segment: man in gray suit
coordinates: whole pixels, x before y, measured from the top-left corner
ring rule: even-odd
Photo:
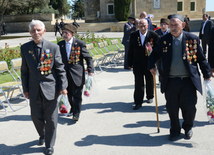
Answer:
[[[136,30],[136,26],[134,25],[135,19],[134,17],[128,17],[128,21],[129,22],[125,23],[124,28],[124,34],[123,38],[122,43],[125,47],[125,52],[124,65],[124,69],[129,69],[127,60],[128,58],[128,52],[129,46],[130,34]]]
[[[203,14],[203,23],[202,21],[200,30],[199,34],[199,37],[202,41],[202,46],[204,55],[206,56],[207,46],[209,43],[210,36],[212,27],[213,27],[213,25],[212,21],[208,19],[209,15],[207,14]]]
[[[85,71],[83,58],[87,62],[87,67],[88,75],[92,76],[94,71],[92,58],[86,48],[86,44],[82,41],[75,38],[74,37],[76,31],[76,27],[72,24],[65,23],[63,28],[62,35],[64,40],[58,43],[62,57],[62,60],[65,65],[65,69],[67,74],[68,84],[67,91],[68,89],[68,99],[71,106],[71,108],[70,112],[68,116],[69,117],[73,115],[73,120],[78,121],[80,116],[82,101],[82,94],[83,86],[85,83]]]
[[[59,47],[55,44],[43,39],[43,36],[46,30],[44,23],[38,20],[32,20],[29,26],[29,31],[33,39],[32,41],[26,43],[21,46],[21,52],[22,60],[21,73],[22,83],[24,94],[26,98],[30,99],[31,117],[33,122],[40,137],[39,140],[39,144],[42,145],[45,143],[46,148],[45,153],[49,155],[53,153],[53,147],[55,143],[56,136],[56,132],[58,117],[57,98],[61,93],[65,95],[67,94],[67,89],[66,91],[67,83],[66,74],[59,49]]]

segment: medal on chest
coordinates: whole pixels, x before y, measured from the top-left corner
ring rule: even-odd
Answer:
[[[186,55],[186,53],[184,53],[183,58],[183,60],[186,60],[186,58],[188,59],[190,64],[194,63],[192,62],[197,62],[197,40],[195,39],[196,40],[191,41],[193,40],[187,40],[186,43],[186,48],[187,56]]]
[[[81,60],[79,59],[80,55],[80,47],[72,47],[68,62],[70,65],[72,63],[74,65],[76,64]]]
[[[52,54],[51,54],[49,49],[46,49],[44,53],[43,52],[40,59],[41,63],[41,67],[40,70],[42,75],[47,75],[51,73],[51,66],[52,58]]]

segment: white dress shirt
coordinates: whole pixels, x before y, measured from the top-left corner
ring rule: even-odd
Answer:
[[[147,30],[145,34],[142,34],[141,31],[139,31],[141,40],[142,47],[143,46],[145,39],[145,38],[147,34],[148,30]]]
[[[66,47],[67,59],[69,60],[71,52],[72,42],[73,44],[73,38],[68,41],[70,42],[65,41],[66,43]]]

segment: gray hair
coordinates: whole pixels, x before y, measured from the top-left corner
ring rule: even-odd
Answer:
[[[45,27],[45,26],[43,22],[39,20],[34,20],[34,19],[30,22],[29,26],[29,30],[31,30],[32,26],[38,25],[42,25],[41,26],[44,31]]]
[[[141,24],[141,21],[146,20],[147,26],[148,24],[148,20],[144,18],[140,18],[142,19],[139,19],[138,24]]]

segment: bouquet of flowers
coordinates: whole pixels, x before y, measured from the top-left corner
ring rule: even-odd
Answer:
[[[84,91],[84,95],[85,99],[89,100],[91,96],[92,96],[97,92],[95,91],[97,88],[96,83],[93,77],[94,76],[88,75],[87,74],[86,79]]]
[[[204,81],[204,91],[205,89],[204,97],[204,105],[207,116],[210,123],[214,123],[214,91],[210,81],[209,80],[205,80],[207,81]]]
[[[58,97],[57,102],[59,109],[60,113],[66,115],[68,114],[68,109],[67,111],[68,107],[68,100],[66,96],[62,94]]]
[[[151,45],[150,42],[147,42],[146,45],[146,49],[149,57],[152,52],[152,50],[153,50]]]

